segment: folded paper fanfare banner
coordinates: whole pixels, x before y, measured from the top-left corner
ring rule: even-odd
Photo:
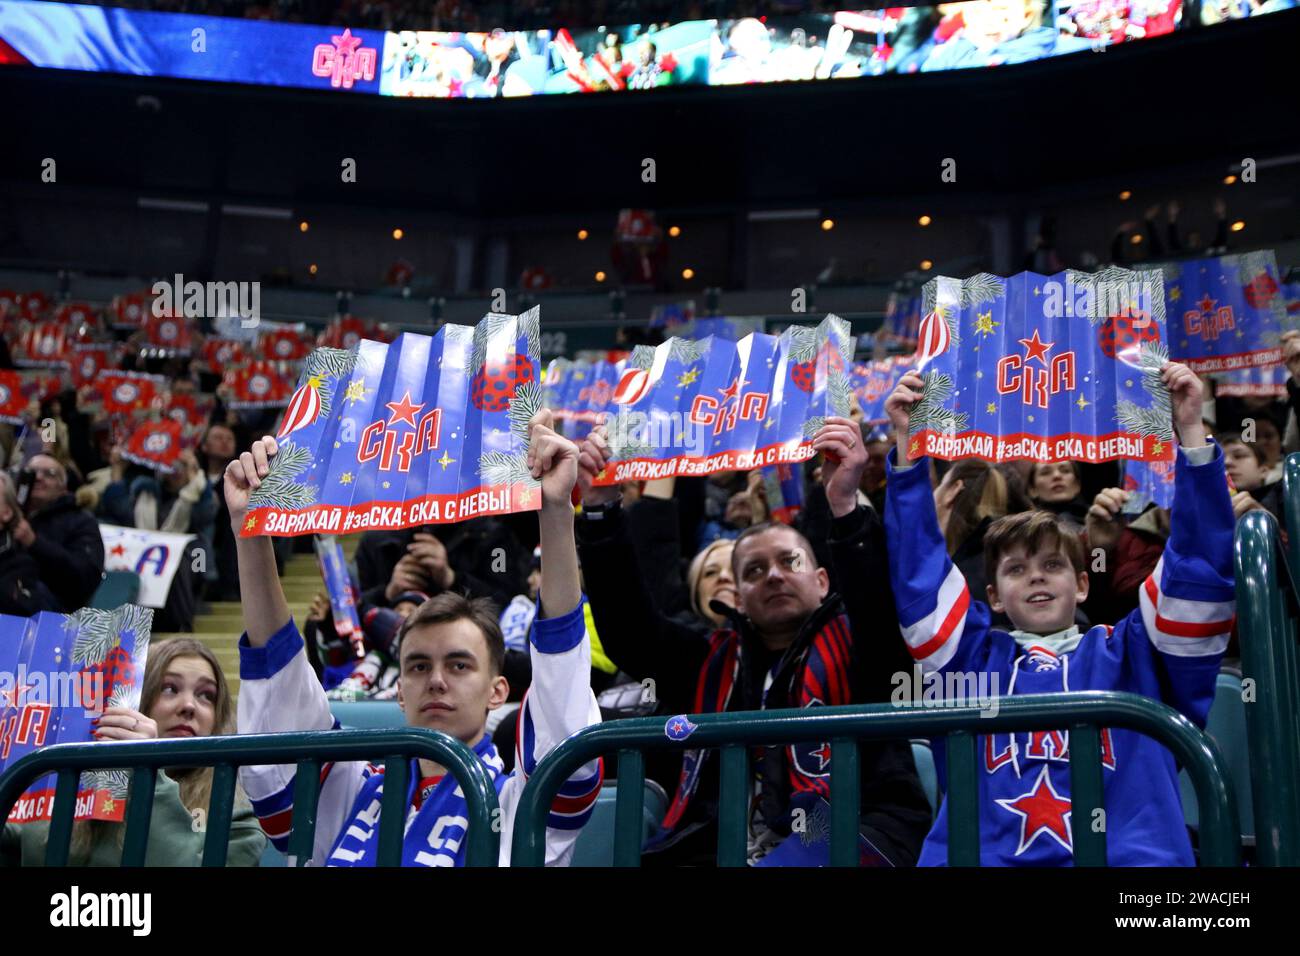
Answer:
[[[915,365],[922,373],[925,388],[911,415],[909,455],[957,459],[1060,461],[1068,459],[1095,462],[1126,458],[1161,461],[1173,458],[1172,408],[1160,371],[1168,359],[1161,273],[1111,269],[1092,274],[1069,271],[1050,276],[1026,272],[1007,279],[984,273],[962,280],[939,276],[926,284]]]
[[[538,367],[540,344],[539,309],[519,316],[490,313],[475,327],[445,325],[433,337],[403,332],[392,344],[363,340],[353,350],[317,349],[308,357],[277,434],[279,449],[266,478],[252,496],[243,535],[345,534],[374,529],[397,529],[540,508],[540,483],[532,478],[526,461],[530,420],[542,406]]]
[[[1279,364],[1235,370],[1215,376],[1214,392],[1216,397],[1262,397],[1285,398],[1287,394],[1286,383],[1290,376],[1285,366]]]
[[[848,322],[829,314],[817,327],[793,326],[778,336],[755,332],[736,342],[712,337],[694,342],[674,337],[656,347],[638,346],[616,372],[607,400],[605,422],[611,450],[611,465],[594,479],[598,485],[683,475],[701,476],[724,470],[750,470],[768,465],[798,463],[815,456],[810,441],[828,416],[848,416],[853,399],[847,368],[852,357],[853,341]],[[590,388],[599,388],[608,380],[602,377]],[[592,404],[578,414],[592,414]]]
[[[1131,460],[1124,463],[1124,489],[1131,494],[1123,509],[1126,515],[1138,515],[1152,504],[1167,509],[1172,507],[1174,494],[1175,468],[1173,462],[1148,462]]]
[[[782,464],[762,466],[762,474],[768,507],[772,520],[791,525],[802,509],[804,502],[804,491],[801,465],[783,463]]]
[[[319,535],[314,538],[314,546],[331,605],[334,629],[337,635],[352,642],[358,657],[364,656],[363,635],[347,568],[347,562],[340,542],[334,535]]]
[[[55,743],[83,743],[92,741],[93,721],[109,706],[139,707],[153,612],[137,605],[124,605],[112,610],[84,609],[68,615],[44,611],[28,619],[0,614],[0,751],[0,773],[27,754]],[[82,771],[75,806],[75,819],[123,821],[130,772],[125,770]],[[16,802],[7,822],[19,824],[51,820],[55,791],[55,776],[49,775],[36,782]]]
[[[1281,360],[1280,334],[1287,325],[1287,303],[1281,288],[1274,254],[1270,249],[1242,254],[1164,264],[1158,268],[1163,270],[1170,331],[1170,353],[1174,360],[1183,362],[1200,374],[1275,364]]]
[[[864,422],[869,425],[880,425],[889,422],[884,408],[885,402],[903,375],[914,364],[911,356],[896,356],[867,363],[855,363],[850,374],[854,395],[864,416]]]

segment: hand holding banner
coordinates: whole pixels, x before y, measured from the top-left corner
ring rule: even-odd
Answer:
[[[983,273],[962,281],[940,276],[925,285],[923,311],[942,320],[945,330],[935,328],[920,354],[930,360],[921,397],[911,413],[909,458],[927,454],[944,459],[977,458],[992,461],[1027,459],[1046,462],[1071,459],[1098,462],[1121,458],[1162,461],[1174,455],[1170,397],[1159,372],[1168,360],[1161,273],[1109,269],[1095,275],[1070,271],[1049,276],[1026,272],[1007,279]]]

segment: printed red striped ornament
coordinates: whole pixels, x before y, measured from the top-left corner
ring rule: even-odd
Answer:
[[[624,405],[634,404],[646,394],[650,386],[650,376],[648,370],[635,368],[625,370],[614,392],[612,400],[615,404]]]
[[[318,386],[318,380],[313,378],[298,388],[291,399],[286,411],[285,417],[276,437],[282,438],[315,422],[320,414],[322,406]]]
[[[948,349],[951,343],[951,333],[947,322],[937,310],[925,315],[921,320],[918,332],[918,346],[914,357],[917,371],[920,372],[929,360],[938,356]]]

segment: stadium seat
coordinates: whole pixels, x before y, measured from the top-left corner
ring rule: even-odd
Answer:
[[[1206,731],[1217,745],[1226,763],[1236,797],[1240,817],[1242,841],[1244,846],[1253,846],[1255,840],[1252,797],[1252,786],[1241,678],[1231,673],[1220,673],[1217,677],[1215,698],[1208,716]],[[1199,812],[1194,789],[1186,771],[1181,771],[1179,777],[1181,794],[1187,826],[1195,830],[1199,827]]]
[[[602,787],[591,818],[583,828],[577,840],[571,865],[587,867],[611,867],[613,863],[616,805],[616,784],[607,784]],[[660,785],[647,778],[645,785],[642,836],[642,844],[658,829],[668,805],[668,796]]]
[[[933,755],[928,741],[921,739],[913,739],[911,743],[912,751],[918,775],[923,789],[931,807],[933,820],[937,812],[939,801],[937,775]]]
[[[138,598],[141,581],[139,575],[132,571],[115,570],[104,573],[104,577],[92,597],[88,606],[92,608],[110,610],[125,604],[134,603]]]
[[[382,701],[330,701],[331,712],[345,729],[368,729],[402,727],[406,725],[406,721],[396,701],[386,700]]]

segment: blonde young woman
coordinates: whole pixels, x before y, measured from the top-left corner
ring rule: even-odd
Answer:
[[[235,716],[229,688],[219,662],[207,647],[194,639],[176,638],[150,646],[139,710],[109,706],[98,719],[95,736],[98,741],[189,738],[234,734]],[[212,777],[212,768],[165,768],[157,777],[145,866],[198,866],[202,861]],[[74,823],[69,863],[74,866],[120,866],[124,824],[85,820]],[[227,866],[256,866],[267,843],[246,796],[237,788],[227,856]],[[43,865],[49,824],[6,825],[0,845],[0,862],[9,865]]]

